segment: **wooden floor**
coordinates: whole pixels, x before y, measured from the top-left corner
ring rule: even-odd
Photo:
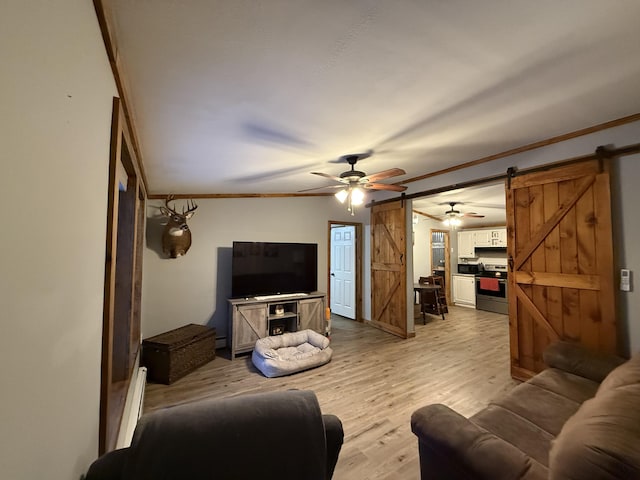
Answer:
[[[410,415],[417,408],[432,403],[444,403],[465,416],[471,415],[486,406],[490,400],[515,386],[509,372],[508,316],[459,307],[450,307],[445,321],[432,316],[426,326],[416,319],[416,338],[403,340],[364,324],[336,317],[332,322],[332,337],[333,359],[329,364],[316,369],[281,378],[266,379],[252,364],[249,354],[230,361],[226,351],[219,351],[216,359],[170,386],[149,383],[146,387],[144,409],[145,413],[164,407],[206,398],[219,398],[242,394],[295,388],[315,391],[323,412],[335,414],[343,421],[345,440],[334,475],[334,480],[400,479],[419,479],[419,467],[416,437],[410,432]]]

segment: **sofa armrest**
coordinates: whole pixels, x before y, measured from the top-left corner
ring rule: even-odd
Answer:
[[[333,475],[338,459],[341,448],[343,444],[344,436],[343,427],[341,421],[337,416],[330,414],[323,414],[322,416],[325,429],[325,433],[327,456],[326,467],[326,479],[331,479]]]
[[[625,359],[615,356],[591,351],[579,344],[564,341],[560,341],[552,344],[543,351],[543,358],[545,363],[550,367],[559,369],[579,376],[584,377],[599,383],[614,369],[618,366],[624,363]]]
[[[411,416],[411,428],[419,440],[421,479],[489,479],[494,480],[520,478],[546,478],[543,466],[514,446],[475,424],[444,405],[434,404],[416,410]]]
[[[85,477],[85,480],[118,480],[123,478],[123,472],[128,453],[128,448],[124,448],[106,453],[95,461],[93,463],[90,467]]]

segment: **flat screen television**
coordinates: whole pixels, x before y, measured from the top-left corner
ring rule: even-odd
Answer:
[[[280,294],[303,293],[309,293],[317,290],[317,244],[296,243],[260,242],[250,242],[234,241],[232,252],[232,298],[240,298]]]

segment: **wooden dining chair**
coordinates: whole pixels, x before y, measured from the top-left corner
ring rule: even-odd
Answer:
[[[444,277],[440,276],[433,276],[434,285],[435,284],[440,286],[440,288],[437,292],[439,303],[444,312],[444,313],[448,313],[448,309],[446,295],[445,285],[445,281]]]
[[[440,284],[440,290],[420,290],[420,309],[424,323],[426,324],[426,315],[427,313],[441,316],[443,320],[445,319],[444,315],[446,307],[446,298],[442,304],[440,301],[439,293],[444,289]],[[438,277],[431,276],[427,277],[419,277],[419,284],[438,285]]]
[[[420,307],[423,323],[426,324],[426,314],[441,315],[444,320],[444,315],[439,306],[439,302],[435,290],[420,290]]]

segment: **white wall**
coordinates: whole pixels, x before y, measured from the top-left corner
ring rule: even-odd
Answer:
[[[148,221],[143,280],[143,313],[142,332],[144,338],[189,323],[205,324],[216,328],[217,338],[226,336],[228,314],[227,299],[230,295],[231,265],[231,249],[233,241],[262,241],[318,243],[318,290],[327,292],[328,220],[369,223],[369,210],[361,207],[353,217],[332,197],[209,199],[197,200],[198,208],[189,223],[192,234],[192,245],[186,256],[176,259],[165,259],[161,254],[161,225],[157,217],[160,201],[150,202],[147,212]],[[370,276],[368,262],[363,276],[364,281]],[[364,236],[368,241],[368,228]],[[364,317],[369,318],[366,307]]]
[[[415,225],[412,221],[413,235],[412,234],[413,249],[413,282],[417,282],[420,276],[429,276],[431,269],[431,259],[429,245],[429,236],[430,228],[428,224],[430,220],[422,215],[414,214],[418,221]]]
[[[640,204],[640,154],[619,159],[616,163],[612,183],[612,199],[614,230],[614,250],[616,254],[616,268],[628,268],[632,270],[634,283],[632,292],[623,292],[618,290],[618,303],[620,318],[620,327],[623,338],[629,338],[627,353],[640,352],[640,254],[640,216],[637,209]],[[640,125],[638,125],[635,141],[640,138]],[[614,280],[619,283],[619,276]]]
[[[112,98],[117,93],[91,1],[27,1],[4,1],[0,18],[0,43],[3,53],[0,80],[0,124],[2,171],[0,178],[0,200],[6,215],[0,243],[2,254],[1,296],[2,322],[0,334],[0,383],[2,387],[0,415],[0,477],[8,479],[78,479],[98,453],[100,368],[109,147]]]
[[[418,282],[419,277],[423,277],[432,275],[431,257],[431,253],[430,249],[431,241],[430,237],[431,229],[444,229],[442,222],[436,221],[422,215],[417,214],[418,223],[413,226],[413,281]],[[457,234],[454,230],[449,233],[450,239]],[[450,257],[453,261],[453,256]]]

